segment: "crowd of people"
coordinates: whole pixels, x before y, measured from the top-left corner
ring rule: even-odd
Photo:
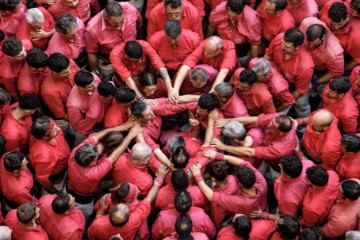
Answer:
[[[128,1],[84,0],[0,0],[0,187],[1,191],[0,240],[110,240],[159,239],[204,240],[208,239],[231,240],[312,240],[333,239],[360,240],[360,127],[359,123],[360,85],[360,0],[132,0]]]

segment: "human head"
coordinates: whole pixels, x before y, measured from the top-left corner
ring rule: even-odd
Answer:
[[[54,53],[50,55],[47,61],[48,66],[53,73],[54,74],[60,77],[68,77],[71,72],[70,67],[70,62],[69,58],[64,55],[60,53]]]
[[[240,73],[239,78],[237,85],[238,90],[241,92],[245,92],[249,90],[255,83],[257,79],[257,75],[256,74],[253,70],[249,68],[244,70]]]
[[[180,191],[186,190],[188,188],[189,184],[189,178],[186,172],[181,168],[178,168],[172,172],[171,177],[171,183],[175,190]]]
[[[308,43],[310,47],[319,47],[323,42],[326,36],[327,30],[326,32],[326,28],[323,25],[319,24],[313,24],[309,26],[306,32],[306,35]]]
[[[340,143],[342,147],[346,152],[351,153],[356,153],[360,151],[360,137],[354,134],[344,134],[342,138]]]
[[[328,172],[322,167],[320,166],[312,166],[306,170],[306,176],[309,181],[312,185],[317,187],[321,187],[325,186],[328,182],[329,176]]]
[[[253,187],[256,181],[256,177],[254,171],[250,168],[246,166],[240,166],[235,169],[235,175],[238,181],[242,188],[249,189]]]
[[[120,28],[124,20],[123,9],[121,5],[117,2],[109,2],[105,8],[104,13],[104,17],[106,24],[107,24],[112,27],[116,28]]]
[[[330,7],[328,11],[328,16],[330,20],[330,29],[333,31],[343,28],[350,22],[350,19],[349,14],[348,14],[346,5],[342,2],[334,2]]]
[[[27,53],[26,60],[27,64],[31,67],[31,69],[38,72],[42,72],[46,69],[47,65],[48,56],[45,51],[42,50],[38,48],[33,48]]]
[[[207,169],[210,176],[213,181],[221,182],[226,180],[226,178],[228,175],[228,165],[223,161],[212,161],[214,162],[210,162],[207,166]]]
[[[351,0],[350,4],[351,10],[352,8],[352,13],[353,17],[360,18],[360,0]]]
[[[0,226],[0,240],[11,240],[12,234],[12,230],[6,226]]]
[[[69,5],[69,7],[74,9],[78,7],[79,3],[80,0],[63,0],[68,7]]]
[[[281,43],[281,50],[282,50],[284,54],[292,54],[296,52],[301,46],[303,43],[304,39],[304,35],[298,28],[294,27],[287,29],[284,35],[283,39]]]
[[[75,199],[72,195],[65,193],[61,193],[57,195],[52,202],[51,206],[54,213],[59,214],[63,214],[71,210],[75,205]]]
[[[176,220],[175,224],[175,228],[176,232],[179,236],[189,235],[191,236],[190,234],[192,230],[193,226],[191,218],[188,214],[184,213],[181,213]]]
[[[31,8],[26,11],[25,16],[27,22],[29,27],[33,30],[35,30],[35,31],[43,29],[44,21],[44,16],[42,12],[37,8]]]
[[[285,0],[267,0],[266,3],[264,10],[266,14],[271,15],[275,15],[282,11],[283,10],[287,7],[287,1]]]
[[[98,150],[96,145],[90,144],[84,144],[84,145],[77,149],[75,153],[75,159],[76,163],[82,167],[86,167],[90,165],[91,163],[97,159],[98,154]]]
[[[185,147],[181,147],[181,146],[176,148],[172,155],[172,163],[174,164],[174,168],[185,168],[189,161],[189,156],[188,152],[187,152]]]
[[[21,4],[21,0],[1,0],[0,3],[0,13],[2,17],[8,17],[17,12],[20,8]]]
[[[164,3],[165,12],[168,19],[172,20],[176,20],[180,22],[180,21],[182,18],[182,1],[180,0],[165,0]]]
[[[293,125],[291,118],[285,115],[279,115],[273,119],[268,126],[269,131],[277,135],[282,134],[288,132],[292,129],[292,123]]]
[[[222,132],[223,137],[228,140],[231,145],[236,145],[240,142],[244,140],[246,136],[246,132],[245,128],[243,124],[236,121],[230,121],[224,125]]]
[[[94,77],[94,76],[92,73],[87,70],[80,70],[75,74],[74,79],[75,84],[77,85],[80,90],[90,95],[92,95],[96,88]]]
[[[171,155],[176,149],[176,148],[181,147],[185,147],[185,141],[183,137],[179,135],[175,135],[171,137],[170,137],[167,143],[168,151]]]
[[[152,152],[151,148],[148,144],[144,143],[137,143],[132,147],[131,152],[131,161],[136,164],[139,165],[147,165],[150,159]]]
[[[192,205],[192,200],[191,196],[189,192],[185,190],[179,192],[178,193],[177,191],[174,202],[175,208],[179,213],[187,213],[190,209]]]
[[[178,20],[172,19],[171,19],[167,21],[165,25],[164,30],[166,34],[166,38],[170,45],[175,47],[178,46],[178,42],[180,38],[181,30],[181,26]]]
[[[296,178],[300,176],[302,172],[303,166],[302,162],[295,156],[286,156],[281,158],[280,163],[281,174],[284,175],[285,175],[291,178]]]
[[[312,228],[306,228],[300,232],[299,236],[299,240],[322,240],[322,238],[321,233],[319,229],[315,227],[310,227]]]
[[[129,106],[136,101],[136,94],[134,90],[126,87],[120,87],[116,89],[114,96],[115,101],[119,104],[123,106]]]
[[[203,88],[207,83],[209,79],[209,77],[206,71],[202,68],[195,68],[191,71],[190,78],[190,82],[193,87],[197,89]]]
[[[126,42],[125,47],[125,54],[131,61],[135,62],[139,62],[143,56],[143,51],[142,47],[138,41],[134,40],[132,41],[130,41]]]
[[[6,154],[4,158],[4,167],[6,171],[13,173],[18,173],[24,169],[25,169],[28,162],[24,154],[20,152],[11,152],[7,154]]]
[[[124,226],[128,221],[130,217],[130,214],[128,206],[125,204],[122,203],[115,206],[110,210],[109,217],[110,222],[113,226],[118,227]]]
[[[60,130],[58,126],[54,123],[54,121],[47,116],[41,116],[32,121],[34,122],[33,123],[31,129],[32,136],[37,139],[44,139],[45,141],[49,141],[57,136]]]
[[[345,236],[345,240],[356,240],[360,239],[360,231],[352,230],[347,232],[346,232]]]
[[[255,63],[254,61],[254,65],[251,69],[255,72],[257,76],[257,80],[261,81],[266,78],[266,77],[271,71],[271,64],[267,59],[261,58],[259,59],[257,59]]]
[[[27,224],[38,219],[39,217],[39,213],[40,209],[37,207],[36,203],[32,202],[27,202],[23,204],[19,206],[19,207],[17,210],[17,217],[20,223],[21,222],[23,224]]]
[[[339,193],[340,197],[346,200],[353,201],[357,200],[360,196],[360,184],[354,180],[350,179],[342,182],[341,183],[339,189]]]
[[[63,14],[56,18],[56,24],[55,28],[57,32],[63,35],[66,39],[70,40],[74,39],[77,35],[78,28],[77,23],[75,17],[70,14]]]
[[[102,154],[108,156],[122,143],[124,138],[123,134],[119,131],[112,131],[108,133],[103,137],[99,140],[99,142],[103,147],[103,149]]]
[[[249,239],[249,236],[252,229],[252,224],[250,220],[246,215],[240,214],[236,214],[233,219],[232,224],[233,227],[236,235],[244,239]]]
[[[40,101],[38,97],[36,95],[32,94],[24,94],[20,97],[19,102],[19,107],[25,116],[30,116],[34,114],[40,106]]]
[[[280,235],[282,239],[295,239],[298,235],[300,231],[300,225],[296,218],[293,217],[289,215],[284,215],[277,221],[277,225],[276,229],[277,231]]]
[[[214,94],[216,97],[220,106],[220,107],[224,106],[233,95],[234,93],[234,89],[232,85],[226,82],[224,82],[216,85],[214,89]]]
[[[19,39],[12,37],[7,38],[2,44],[2,49],[3,53],[10,57],[11,59],[18,60],[24,60],[26,57],[26,50],[23,45],[21,41]]]
[[[146,72],[141,75],[140,80],[141,89],[145,96],[147,97],[152,96],[155,92],[157,88],[158,79],[151,73],[148,73]]]
[[[150,106],[143,101],[137,101],[133,103],[131,107],[131,114],[140,119],[144,122],[149,122],[153,120],[155,116]]]
[[[198,103],[196,111],[198,115],[205,115],[209,113],[217,107],[218,103],[218,102],[214,94],[209,93],[205,93],[203,94],[202,94],[198,101]]]
[[[137,198],[139,191],[139,190],[136,185],[131,183],[125,182],[123,182],[118,186],[112,190],[113,189],[110,189],[111,193],[111,198],[113,202],[118,204],[120,203],[124,203],[131,202],[132,200]]]
[[[8,106],[11,100],[11,95],[7,92],[4,90],[0,90],[0,109],[2,109],[7,106]]]
[[[331,112],[325,109],[320,109],[322,110],[318,110],[314,115],[313,114],[312,121],[309,123],[311,127],[315,132],[316,134],[320,134],[324,133],[327,129],[332,123],[334,118]]]
[[[228,0],[226,6],[226,11],[228,16],[230,20],[237,20],[238,16],[242,13],[245,6],[245,1],[241,0]]]
[[[329,84],[329,88],[326,92],[327,97],[331,99],[338,100],[340,100],[344,98],[345,94],[349,91],[351,87],[351,83],[349,79],[348,78],[343,76],[341,76],[333,78]]]
[[[220,37],[216,36],[212,36],[208,38],[204,47],[204,54],[205,58],[216,58],[221,52],[223,48],[223,41]]]
[[[101,97],[106,99],[110,99],[114,96],[116,91],[116,87],[111,82],[107,81],[104,81],[100,82],[97,88],[98,92]]]

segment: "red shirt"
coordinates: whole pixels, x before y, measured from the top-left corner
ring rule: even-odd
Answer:
[[[360,178],[360,152],[355,153],[345,152],[340,160],[337,165],[336,170],[336,171],[341,179]]]
[[[66,108],[66,102],[72,88],[75,84],[74,81],[74,77],[77,71],[81,70],[80,69],[75,62],[70,59],[70,73],[68,77],[60,77],[56,75],[51,71],[47,74],[41,86],[41,95],[45,103],[49,108],[56,118],[63,118],[67,111]]]
[[[250,168],[254,171],[256,177],[256,181],[254,185],[256,191],[256,195],[249,195],[244,192],[240,191],[235,195],[231,195],[223,194],[218,192],[214,192],[210,203],[214,203],[220,206],[226,210],[235,213],[241,213],[249,216],[250,213],[261,208],[261,210],[266,211],[267,209],[267,185],[265,179],[262,174],[249,163],[245,161],[240,164]]]
[[[296,146],[297,142],[296,137],[296,131],[294,123],[291,130],[279,136],[273,133],[269,129],[269,125],[278,114],[270,114],[266,115],[261,113],[258,118],[259,127],[268,127],[265,131],[265,135],[264,142],[263,146],[257,147],[255,149],[255,156],[259,159],[263,159],[267,162],[271,164],[279,164],[280,158],[286,156],[293,155],[293,150]]]
[[[220,110],[223,114],[225,118],[235,118],[241,116],[247,116],[248,114],[247,109],[245,104],[237,94],[238,93],[234,92],[233,96],[231,96],[229,100],[220,108]]]
[[[68,240],[81,239],[85,228],[85,219],[84,215],[80,210],[75,207],[71,208],[67,213],[63,214],[56,214],[52,209],[52,202],[55,198],[57,194],[47,194],[42,197],[39,201],[40,213],[40,222],[41,224],[49,235],[50,239],[57,240]]]
[[[66,4],[66,0],[56,0],[54,4],[49,7],[48,6],[48,11],[56,18],[61,15],[67,13],[72,15],[77,18],[81,19],[84,23],[85,22],[90,19],[90,4],[91,0],[79,0],[78,6],[76,8],[72,8],[70,7]]]
[[[59,174],[67,168],[69,155],[70,155],[70,149],[66,141],[62,130],[60,128],[58,134],[52,141],[48,141],[41,139],[36,139],[33,137],[31,138],[29,152],[29,160],[31,165],[35,170],[36,174],[36,178],[40,181],[46,181],[50,176]]]
[[[184,79],[182,84],[181,87],[181,92],[184,94],[194,94],[201,95],[201,94],[209,92],[213,84],[214,83],[219,71],[213,67],[206,64],[198,64],[191,70],[188,73]],[[203,69],[207,74],[208,76],[208,80],[204,86],[200,88],[194,88],[190,80],[190,77],[193,71],[198,68]]]
[[[110,60],[115,70],[120,76],[124,82],[130,77],[138,76],[144,72],[146,67],[150,64],[158,71],[161,68],[166,67],[162,61],[156,51],[152,48],[150,44],[142,40],[136,40],[141,46],[143,51],[143,55],[140,62],[133,62],[126,56],[125,51],[125,43],[118,45],[114,47],[110,54]]]
[[[38,40],[32,40],[31,36],[30,35],[31,32],[36,32],[31,28],[26,20],[26,18],[24,18],[17,28],[16,37],[17,38],[23,42],[27,41],[25,42],[31,43],[32,46],[40,49],[45,50],[49,41],[50,38],[45,38]],[[55,26],[55,21],[53,17],[46,9],[42,7],[38,7],[38,8],[42,13],[44,17],[44,22],[42,28],[45,32],[50,32]]]
[[[199,13],[195,7],[190,3],[186,1],[183,1],[181,6],[182,10],[182,14],[181,18],[180,23],[182,29],[188,29],[199,34],[200,39],[204,38],[202,27],[201,19]],[[151,11],[148,20],[148,26],[147,30],[148,38],[156,32],[164,29],[165,23],[169,20],[167,16],[165,11],[165,7],[163,1],[154,7]]]
[[[100,100],[100,96],[97,89],[90,94],[82,90],[75,84],[69,94],[66,104],[67,110],[69,116],[69,120],[73,129],[83,135],[88,135],[96,124],[102,121],[104,116],[103,114],[104,112],[103,108],[104,106]],[[101,81],[97,75],[93,74],[96,88]]]
[[[140,86],[140,82],[137,81],[136,83],[139,89],[139,90],[146,99],[152,99],[163,98],[167,97],[167,89],[164,80],[160,79],[162,78],[157,78],[157,82],[156,89],[153,93],[154,94],[149,95],[145,94],[144,89]]]
[[[200,40],[198,34],[190,30],[186,29],[182,29],[178,43],[176,47],[171,45],[164,30],[161,30],[155,33],[149,38],[149,42],[160,57],[168,70],[173,70],[177,71],[181,66],[186,57],[192,53],[196,48],[199,44]]]
[[[4,118],[9,112],[10,111],[12,110],[12,106],[15,104],[11,105],[10,104],[9,102],[8,104],[7,104],[2,108],[0,110],[0,127],[2,126]],[[18,106],[18,103],[16,103],[16,106]]]
[[[0,29],[8,36],[15,35],[15,34],[20,23],[25,17],[26,6],[22,3],[20,3],[20,6],[18,10],[10,16],[5,18],[0,15]]]
[[[248,6],[246,4],[241,14],[237,18],[235,24],[232,24],[228,17],[226,6],[227,2],[223,2],[214,8],[212,11],[209,18],[209,23],[214,29],[215,27],[219,36],[223,39],[234,41],[235,44],[242,44],[247,42],[253,45],[261,45],[261,23],[260,18],[257,12]]]
[[[228,75],[230,75],[237,65],[237,59],[236,55],[235,46],[233,42],[228,40],[223,40],[223,47],[220,54],[217,56],[213,58],[206,58],[204,55],[204,50],[207,39],[204,39],[200,44],[195,50],[192,54],[191,54],[184,60],[183,64],[188,66],[192,68],[194,68],[196,64],[200,63],[207,64],[215,68],[220,70],[223,69],[229,69],[230,71]]]
[[[196,232],[192,232],[190,233],[193,238],[197,240],[209,240],[209,239],[205,233]],[[173,232],[172,236],[167,237],[162,240],[176,240],[178,239],[178,235],[174,233]]]
[[[105,20],[104,15],[105,9],[93,17],[91,19],[88,23],[85,32],[86,51],[89,53],[93,53],[102,52],[100,53],[110,54],[111,50],[117,45],[121,44],[128,41],[135,40],[137,35],[137,23],[143,22],[140,14],[137,10],[132,4],[125,2],[119,2],[123,10],[124,21],[122,23],[120,29],[112,27],[107,24]]]
[[[17,209],[14,209],[7,214],[5,221],[6,221],[6,225],[12,230],[12,238],[10,238],[14,240],[29,239],[44,240],[48,240],[49,238],[46,232],[41,225],[37,224],[35,228],[28,228],[21,225],[17,217]]]
[[[148,165],[138,166],[131,162],[129,153],[123,153],[119,158],[114,165],[114,168],[112,172],[112,178],[116,185],[118,185],[126,181],[134,184],[138,187],[140,192],[139,195],[140,198],[144,198],[146,196],[153,184],[153,180],[152,176],[148,173]]]
[[[268,240],[268,239],[276,229],[276,224],[274,221],[270,220],[253,220],[251,221],[252,225],[251,231],[248,239],[264,240]],[[217,239],[220,240],[242,240],[244,239],[235,234],[235,229],[231,226],[227,226],[223,228],[222,228],[218,234]]]
[[[1,68],[0,77],[0,83],[4,85],[7,92],[13,97],[17,97],[18,95],[18,91],[16,87],[16,83],[18,78],[19,78],[19,74],[23,66],[24,66],[25,60],[21,60],[13,59],[8,56],[4,54],[3,55],[0,64],[0,70]]]
[[[297,26],[298,25],[306,18],[309,17],[317,17],[318,13],[318,7],[315,1],[316,0],[301,0],[300,3],[299,3],[295,5],[288,3],[287,9],[289,10],[289,11],[293,16]]]
[[[262,25],[262,37],[263,37],[270,42],[273,39],[279,34],[285,32],[287,29],[295,26],[295,21],[293,17],[290,12],[286,9],[280,11],[274,15],[267,14],[264,9],[265,9],[266,0],[262,0],[257,10],[259,14]]]
[[[356,66],[358,67],[354,67],[349,78],[352,84],[351,89],[350,91],[352,95],[356,101],[359,107],[360,105],[360,87],[357,83],[357,81],[356,81],[359,75],[360,71],[360,66]]]
[[[31,116],[27,117],[23,120],[19,120],[15,119],[11,111],[18,106],[16,105],[12,105],[8,113],[4,116],[4,120],[0,131],[1,135],[5,137],[6,141],[5,148],[7,152],[14,151],[21,151],[25,149],[29,146],[30,137],[31,135],[30,131],[32,124],[32,120]]]
[[[47,68],[43,71],[42,72],[34,71],[26,62],[20,72],[19,77],[17,80],[17,87],[19,91],[20,95],[27,94],[34,94],[38,96],[40,95],[40,86],[42,82],[50,70]]]
[[[202,17],[205,16],[205,9],[204,11],[205,6],[204,1],[200,0],[189,0],[188,2],[192,4],[198,11],[200,16]],[[149,18],[151,10],[157,6],[159,2],[160,3],[164,1],[160,0],[149,0],[148,2],[147,0],[147,5],[146,9],[145,16],[147,19]],[[188,0],[184,0],[186,1]]]
[[[68,57],[69,58],[74,60],[78,58],[80,54],[84,49],[86,44],[85,43],[85,26],[83,22],[78,18],[76,18],[77,30],[78,28],[75,39],[71,40],[67,39],[64,34],[57,32],[56,31],[48,43],[48,47],[46,50],[47,53],[50,54],[57,52],[61,53]]]
[[[112,162],[105,156],[101,158],[96,160],[86,167],[82,167],[76,163],[75,158],[75,154],[77,149],[86,144],[91,144],[95,145],[96,143],[91,135],[74,149],[72,151],[70,155],[68,165],[69,165],[68,172],[68,182],[67,186],[69,190],[73,190],[80,195],[85,196],[91,196],[95,194],[100,184],[102,179],[112,168]]]
[[[158,240],[163,239],[171,235],[175,232],[175,224],[177,217],[181,214],[174,209],[170,209],[168,210],[164,210],[160,212],[155,222],[152,227],[152,236],[154,240]],[[191,207],[187,213],[192,220],[193,226],[193,231],[200,232],[204,233],[211,239],[215,237],[216,230],[211,220],[207,214],[206,214],[202,208],[195,207]]]
[[[123,226],[119,227],[115,227],[111,224],[109,219],[109,215],[102,216],[96,219],[91,225],[88,230],[88,235],[90,240],[108,240],[112,236],[118,234],[125,240],[133,240],[140,226],[147,218],[150,213],[151,209],[151,205],[148,201],[144,200],[139,203],[139,204],[134,212],[131,212],[128,222]]]
[[[348,14],[349,14],[351,20],[353,18],[352,14],[352,10],[350,6],[350,1],[352,0],[327,0],[326,2],[321,8],[319,12],[319,18],[322,22],[326,23],[327,26],[330,26],[330,19],[328,16],[328,12],[331,6],[334,2],[340,2],[344,3],[347,9]],[[314,0],[317,1],[319,0]]]
[[[328,84],[324,89],[322,98],[323,100],[323,107],[331,111],[338,118],[339,122],[339,126],[343,129],[345,133],[351,134],[356,132],[357,128],[357,121],[359,114],[358,104],[353,97],[350,92],[347,92],[341,100],[330,99],[327,95],[327,91],[330,89]]]
[[[309,160],[302,160],[303,167],[302,172],[300,176],[296,178],[289,178],[291,177],[281,175],[280,177],[276,179],[274,186],[274,192],[279,204],[280,211],[282,215],[290,215],[296,218],[301,207],[305,194],[307,190],[306,171],[309,167],[315,166],[313,162]]]
[[[338,196],[339,178],[337,174],[333,170],[328,170],[329,177],[328,182],[325,186],[321,187],[316,187],[314,188],[310,186],[307,189],[307,191],[304,197],[303,203],[302,214],[303,212],[302,221],[302,225],[306,227],[310,227],[322,225],[327,219],[329,213],[335,201]]]
[[[107,111],[106,110],[104,121],[106,129],[107,128],[113,127],[116,126],[121,125],[127,121],[131,115],[129,107],[120,105],[120,104],[115,101],[115,99],[113,99],[111,104]]]
[[[325,168],[329,170],[333,170],[336,166],[341,157],[340,140],[341,142],[341,134],[338,128],[338,120],[334,115],[334,119],[331,125],[322,133],[318,134],[312,129],[311,124],[313,115],[317,112],[313,112],[309,117],[309,123],[306,128],[302,141],[305,148],[308,153],[313,157],[317,159],[322,161]]]
[[[311,54],[303,44],[295,53],[291,54],[291,56],[288,60],[284,61],[283,55],[283,51],[281,49],[281,43],[285,34],[281,33],[274,38],[270,45],[266,50],[266,54],[269,55],[280,70],[280,71],[288,82],[295,84],[295,89],[299,92],[303,94],[307,93],[309,89],[309,85],[311,81],[313,75],[314,63]]]

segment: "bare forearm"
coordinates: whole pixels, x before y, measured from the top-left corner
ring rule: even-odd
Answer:
[[[88,53],[88,62],[92,71],[94,71],[98,69],[97,64],[97,58],[96,54],[90,53]]]
[[[136,94],[136,96],[138,99],[142,97],[143,97],[143,96],[136,85],[135,82],[132,77],[128,77],[130,78],[126,79],[126,85],[130,88],[134,90]]]
[[[153,203],[155,200],[157,196],[158,192],[160,188],[157,184],[154,183],[153,186],[152,186],[144,200],[149,201],[147,202]]]
[[[259,46],[257,45],[251,45],[251,56],[252,58],[256,58],[258,55],[259,50]]]
[[[191,68],[192,67],[190,67],[186,65],[182,65],[175,80],[174,85],[174,90],[178,92],[179,92],[180,89],[184,79],[186,76],[186,75]]]
[[[211,200],[213,196],[213,190],[206,184],[204,180],[203,180],[199,182],[198,185],[201,191],[205,196],[207,199],[207,200],[211,201]]]
[[[164,153],[158,148],[154,150],[154,154],[159,161],[166,166],[169,167],[171,166],[171,162],[170,161]]]
[[[214,82],[210,91],[212,92],[217,84],[224,82],[224,81],[226,77],[229,72],[229,69],[222,68],[222,70],[221,68],[215,80],[215,82]]]
[[[296,100],[300,98],[302,95],[303,97],[303,94],[299,92],[296,90],[292,93],[295,99]]]
[[[111,153],[109,157],[108,157],[111,162],[114,163],[127,148],[132,139],[133,138],[126,136],[128,137],[125,137],[122,143]]]
[[[333,75],[329,70],[328,72],[319,78],[317,79],[317,83],[320,84],[326,83],[330,81],[333,77]]]
[[[165,68],[160,68],[159,71],[160,74],[165,83],[167,90],[172,89],[171,79],[166,68],[164,67]]]
[[[181,95],[183,96],[179,96],[179,102],[177,103],[184,103],[193,102],[197,102],[199,99],[201,95]]]
[[[254,157],[255,157],[255,150],[254,148],[244,147],[232,146],[226,145],[221,149],[223,150],[239,156]]]

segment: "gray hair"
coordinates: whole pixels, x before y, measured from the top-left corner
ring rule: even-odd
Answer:
[[[243,124],[236,121],[231,121],[225,125],[223,128],[222,133],[225,137],[232,139],[237,139],[242,140],[244,139],[246,135],[246,131]]]
[[[207,82],[209,78],[209,77],[207,73],[204,69],[200,68],[196,68],[191,72],[190,76],[190,80],[195,81]]]
[[[347,232],[346,232],[345,236],[345,240],[356,240],[360,239],[360,231],[349,231]]]
[[[271,66],[270,62],[266,59],[262,58],[255,63],[253,68],[252,69],[257,75],[261,74],[265,75],[269,73],[271,70]]]
[[[181,147],[185,147],[185,142],[183,137],[178,135],[174,135],[176,136],[173,136],[168,140],[167,145],[169,153],[171,154],[177,149],[175,148]]]
[[[218,95],[221,98],[226,98],[228,99],[232,97],[234,93],[234,89],[232,85],[227,82],[223,82],[216,85],[214,90]]]
[[[0,226],[0,240],[10,240],[11,238],[12,230],[6,226]]]
[[[27,23],[32,24],[37,24],[44,23],[44,16],[42,12],[37,8],[31,8],[26,11],[25,16]]]

